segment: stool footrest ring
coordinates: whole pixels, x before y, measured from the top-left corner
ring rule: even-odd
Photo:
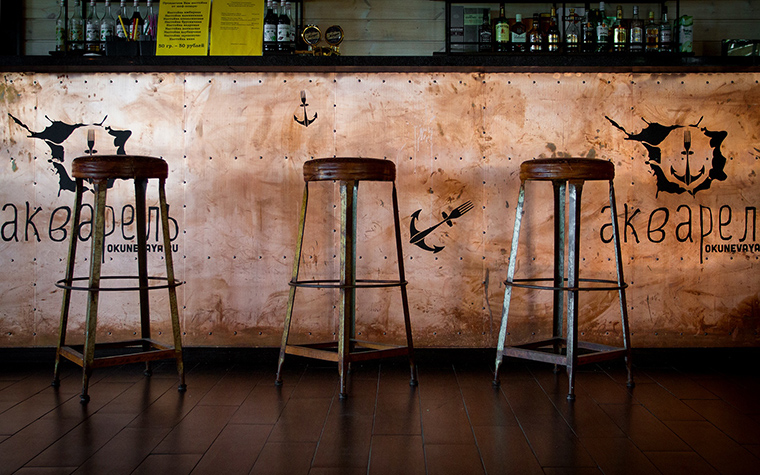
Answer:
[[[94,357],[91,369],[133,363],[153,361],[176,358],[176,354],[177,350],[172,346],[168,346],[151,339],[145,338],[141,339],[117,342],[101,343],[95,345],[95,350],[120,349],[126,349],[133,348],[132,352],[111,355]],[[83,345],[67,345],[60,348],[60,355],[80,366],[84,366]],[[142,345],[142,349],[135,348]]]
[[[340,280],[331,280],[302,280],[290,281],[289,285],[293,287],[326,288],[338,288],[342,289],[363,288],[376,288],[399,287],[406,286],[408,281],[390,280],[360,279],[356,279],[356,284],[350,285],[349,284],[343,285],[340,284]]]
[[[618,285],[618,282],[614,280],[598,279],[579,279],[579,282],[587,283],[608,284],[612,285],[598,286],[580,286],[576,287],[564,286],[557,286],[530,284],[530,282],[554,282],[553,278],[537,278],[529,279],[513,279],[512,281],[506,280],[505,285],[515,287],[542,290],[578,291],[604,291],[621,290],[627,288],[629,284]]]
[[[70,282],[65,279],[58,280],[55,284],[56,287],[69,290],[86,291],[136,291],[143,290],[166,289],[180,286],[183,283],[175,279],[173,283],[169,282],[167,277],[153,276],[147,276],[148,281],[160,281],[167,282],[166,284],[142,286],[118,287],[105,287],[73,286],[74,282],[88,281],[90,277],[78,277],[72,278]],[[140,276],[101,276],[100,280],[138,280]]]

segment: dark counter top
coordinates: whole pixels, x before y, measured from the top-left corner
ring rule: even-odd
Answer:
[[[0,69],[4,72],[53,72],[68,73],[91,72],[474,72],[703,72],[760,72],[760,57],[703,57],[672,55],[636,55],[622,54],[596,55],[592,54],[562,55],[539,54],[507,55],[484,54],[480,55],[441,55],[426,56],[200,56],[196,57],[184,56],[8,56],[0,57]]]

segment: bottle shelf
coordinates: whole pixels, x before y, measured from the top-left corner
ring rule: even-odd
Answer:
[[[518,51],[496,51],[496,43],[492,42],[490,51],[483,51],[485,45],[477,38],[483,11],[496,12],[491,18],[490,24],[492,33],[500,3],[506,6],[506,15],[511,27],[515,22],[515,15],[519,13],[522,17],[522,22],[528,31],[532,26],[534,13],[541,15],[541,25],[545,32],[551,8],[556,8],[562,46],[558,52],[527,53],[546,55],[574,55],[607,54],[639,56],[641,52],[633,51],[609,52],[605,51],[595,52],[568,50],[565,46],[565,30],[569,21],[569,10],[574,8],[581,22],[587,9],[598,10],[600,2],[549,2],[538,0],[532,0],[497,2],[485,2],[473,0],[456,1],[446,0],[445,11],[445,54],[456,55],[521,55],[526,53]],[[674,16],[668,18],[672,26],[672,44],[678,46],[677,20],[680,16],[680,0],[671,1],[663,0],[646,1],[628,0],[619,0],[612,2],[605,2],[605,18],[614,18],[615,11],[611,8],[621,4],[651,6],[640,11],[639,18],[643,23],[647,22],[648,11],[654,11],[656,21],[660,19],[664,8],[672,4]],[[627,30],[631,17],[623,17]],[[649,53],[645,56],[650,56],[655,53]],[[492,39],[496,36],[493,32]]]

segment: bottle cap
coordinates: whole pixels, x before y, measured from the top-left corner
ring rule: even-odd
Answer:
[[[516,23],[517,22],[521,22],[522,20],[522,15],[518,13],[515,16]]]

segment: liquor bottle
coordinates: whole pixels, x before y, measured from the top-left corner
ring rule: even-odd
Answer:
[[[645,51],[649,53],[657,52],[659,48],[659,29],[654,19],[654,12],[649,10],[648,22],[645,27]]]
[[[134,0],[133,5],[133,10],[132,15],[129,21],[128,31],[129,35],[132,40],[138,41],[142,39],[142,33],[144,26],[144,20],[141,13],[139,4],[139,0]]]
[[[267,13],[264,19],[263,36],[263,50],[264,54],[271,54],[277,52],[277,27],[279,20],[277,13],[275,12],[273,0],[267,0]]]
[[[116,35],[117,38],[124,39],[126,40],[128,35],[127,24],[129,22],[129,18],[128,11],[126,5],[126,0],[120,0],[120,5],[115,23]]]
[[[84,21],[81,14],[81,5],[79,0],[76,0],[74,6],[74,10],[69,22],[69,29],[68,29],[70,45],[70,49],[75,50],[83,50],[84,32]]]
[[[556,9],[552,6],[548,29],[546,34],[547,46],[547,50],[552,53],[557,53],[560,49],[560,34],[557,22],[556,13]]]
[[[659,26],[659,51],[668,53],[673,51],[672,46],[672,28],[670,23],[667,17],[667,6],[663,5],[662,8],[662,20]]]
[[[500,4],[499,16],[496,20],[493,35],[496,52],[506,52],[510,51],[510,28],[505,13],[505,9],[504,2]]]
[[[627,45],[627,30],[623,22],[623,12],[622,5],[617,5],[616,20],[613,27],[613,50],[616,52],[625,52]]]
[[[596,12],[591,10],[587,2],[581,33],[582,31],[582,52],[589,53],[596,51],[596,27],[594,20],[596,16]]]
[[[634,53],[639,53],[643,51],[644,34],[643,23],[639,17],[639,10],[637,5],[634,5],[633,10],[633,17],[630,24],[629,50]]]
[[[65,0],[60,0],[60,7],[58,15],[56,18],[55,28],[56,42],[55,46],[55,50],[65,52],[66,50],[66,40],[67,36],[66,31],[66,20],[67,20],[65,12]]]
[[[104,13],[103,17],[100,22],[100,39],[102,46],[101,45],[103,52],[105,49],[105,42],[110,41],[113,39],[115,31],[115,21],[111,9],[111,4],[110,0],[105,0],[105,6]]]
[[[288,53],[289,51],[290,30],[291,26],[290,17],[287,15],[286,10],[287,6],[285,0],[281,0],[280,7],[280,13],[278,18],[277,31],[277,50],[281,53]]]
[[[572,53],[578,52],[580,49],[580,36],[578,24],[579,20],[574,8],[570,8],[567,20],[567,27],[565,33],[565,47],[567,52]]]
[[[87,14],[85,25],[85,30],[86,50],[93,53],[96,53],[100,51],[99,33],[100,21],[96,11],[96,4],[95,0],[90,0],[89,8]]]
[[[478,33],[479,41],[478,50],[481,52],[492,52],[492,36],[489,12],[486,10],[484,10],[483,15],[483,20],[479,28]]]
[[[152,4],[152,0],[147,0],[146,5],[146,11],[144,19],[144,25],[142,31],[142,39],[152,41],[156,40],[157,36],[157,14],[156,14]]]
[[[527,29],[525,25],[522,20],[522,15],[518,13],[515,17],[515,22],[511,28],[511,34],[512,50],[516,52],[526,52]]]
[[[540,15],[534,13],[533,18],[532,26],[528,33],[528,38],[529,52],[534,53],[541,52],[543,48],[543,34],[541,30],[540,23]]]
[[[600,2],[596,27],[596,42],[597,46],[596,51],[600,53],[604,53],[609,51],[609,30],[605,10],[604,2]]]

